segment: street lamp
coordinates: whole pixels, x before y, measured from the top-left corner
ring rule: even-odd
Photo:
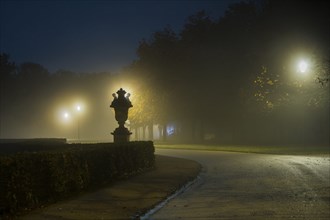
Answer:
[[[77,104],[76,109],[78,113],[77,120],[77,132],[78,140],[80,140],[80,131],[79,118],[79,114],[81,110],[81,106],[79,104],[78,106]]]
[[[63,118],[66,120],[68,120],[70,116],[68,112],[64,112],[63,114]]]
[[[70,123],[77,123],[77,131],[76,129],[77,140],[80,140],[80,115],[84,110],[84,106],[79,103],[80,104],[75,104],[70,110],[66,109],[67,110],[61,110],[60,117],[61,118],[63,123],[67,124]]]
[[[299,60],[298,67],[298,72],[304,74],[307,72],[308,68],[308,64],[305,60],[301,60],[300,62]]]

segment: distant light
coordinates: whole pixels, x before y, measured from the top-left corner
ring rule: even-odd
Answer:
[[[308,69],[308,65],[306,61],[302,60],[301,60],[298,65],[298,72],[302,73],[306,73],[307,69]]]
[[[64,118],[67,119],[69,118],[69,113],[67,112],[66,111],[63,115]]]
[[[78,110],[76,111],[81,111],[81,106],[79,105],[77,105],[76,109]]]
[[[175,125],[170,124],[172,125],[168,125],[166,129],[167,131],[167,135],[173,135],[175,131]]]

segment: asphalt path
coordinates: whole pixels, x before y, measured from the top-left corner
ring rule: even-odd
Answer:
[[[195,160],[203,166],[197,182],[190,188],[170,201],[161,209],[149,218],[152,219],[246,219],[330,219],[330,158],[325,156],[296,156],[238,153],[211,151],[157,149],[156,154]]]

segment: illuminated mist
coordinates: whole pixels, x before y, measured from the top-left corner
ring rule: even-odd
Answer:
[[[49,73],[45,66],[34,63],[24,63],[16,66],[6,54],[1,54],[1,138],[63,137],[74,140],[85,141],[113,141],[111,133],[117,126],[113,111],[109,106],[112,100],[111,94],[122,88],[131,94],[132,108],[126,125],[133,133],[131,140],[152,140],[162,142],[240,144],[266,144],[271,145],[284,144],[329,145],[329,50],[329,22],[324,16],[328,17],[328,12],[322,3],[295,1],[267,1],[264,5],[248,2],[233,4],[227,11],[224,17],[217,19],[212,18],[203,10],[187,18],[184,28],[177,33],[168,27],[153,33],[149,38],[141,40],[136,50],[137,59],[118,73],[90,73],[80,74],[65,70]],[[81,111],[76,111],[79,104]]]

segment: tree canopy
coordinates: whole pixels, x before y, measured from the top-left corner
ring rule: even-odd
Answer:
[[[154,33],[149,40],[142,40],[137,51],[138,59],[131,68],[132,75],[136,74],[145,82],[140,93],[147,89],[149,96],[153,95],[155,100],[162,96],[161,103],[167,106],[153,112],[153,118],[157,118],[156,123],[183,120],[212,122],[220,126],[225,126],[235,130],[243,122],[242,109],[259,114],[276,110],[278,106],[312,107],[321,106],[322,111],[328,108],[329,98],[326,92],[328,87],[319,88],[317,80],[326,86],[329,78],[329,68],[318,59],[322,57],[329,61],[329,28],[329,17],[323,1],[269,1],[254,1],[237,3],[230,6],[223,17],[216,19],[212,18],[205,12],[201,11],[189,17],[181,31],[176,33],[168,27]],[[304,54],[314,63],[310,71],[313,77],[307,80],[295,76],[293,56],[297,56]],[[142,118],[144,112],[150,116],[147,104],[138,114]],[[167,101],[162,100],[165,96]]]

